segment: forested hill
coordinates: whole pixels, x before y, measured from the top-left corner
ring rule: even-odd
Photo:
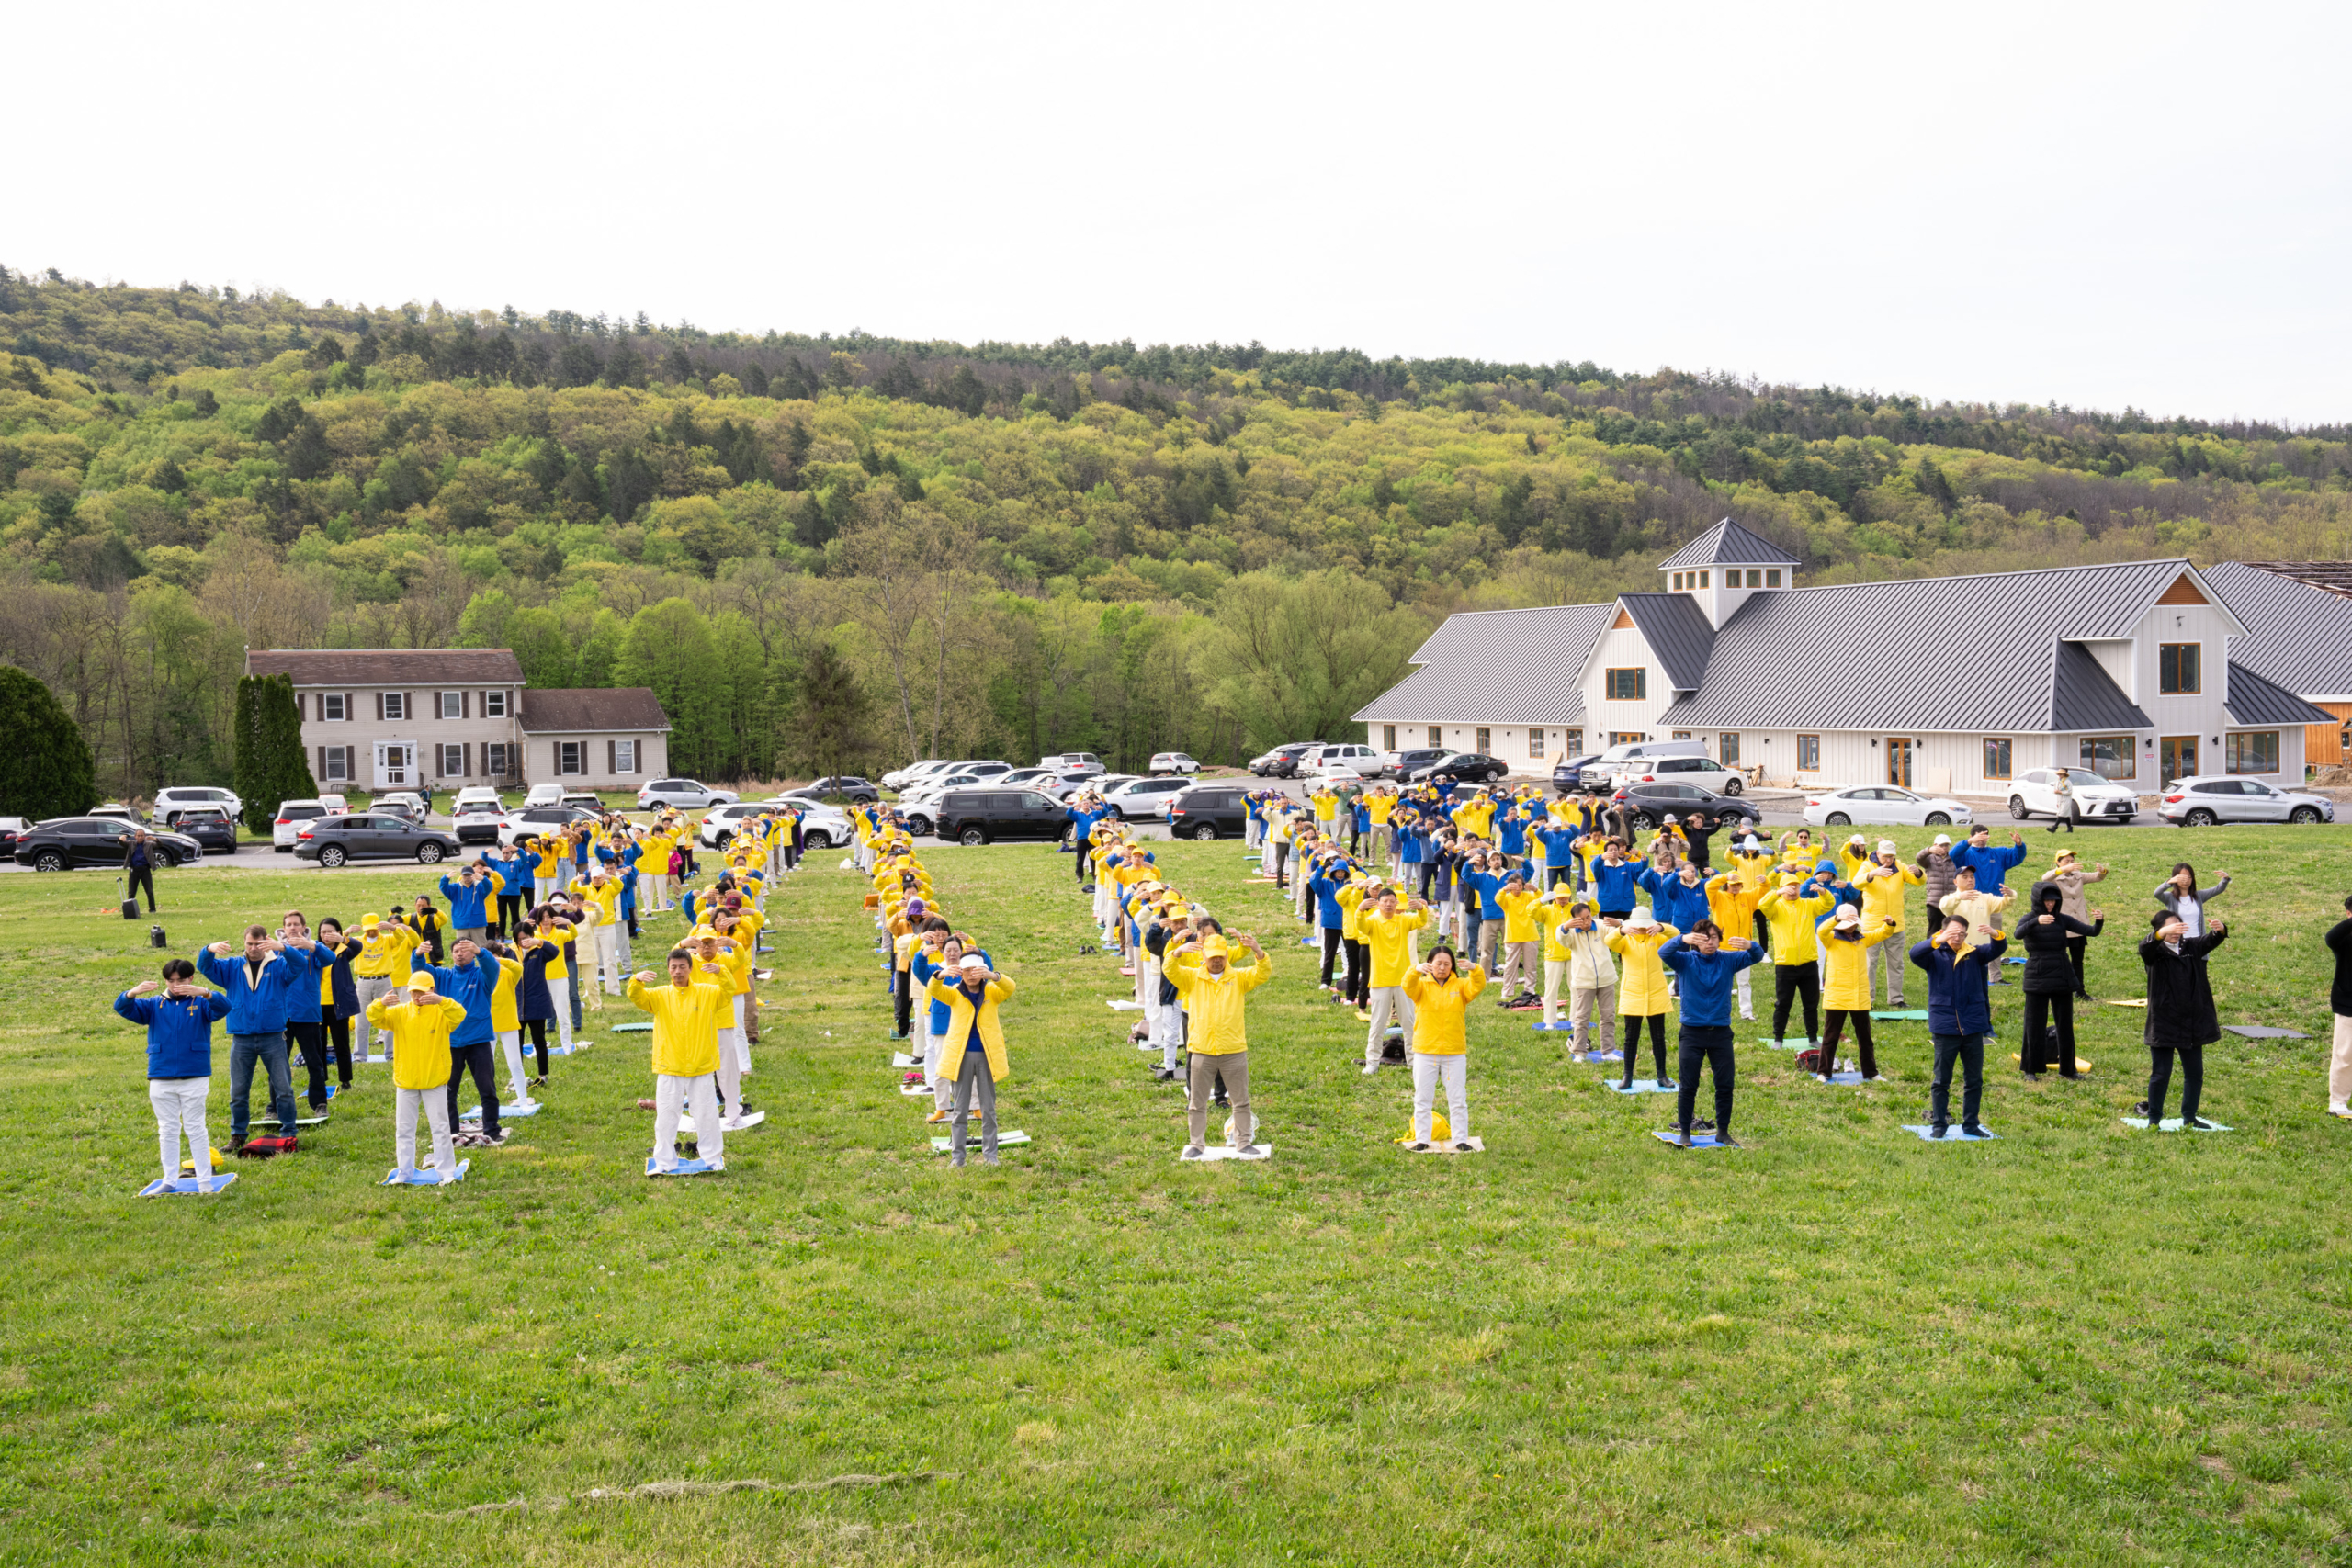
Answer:
[[[49,680],[90,732],[110,788],[221,772],[218,686],[248,645],[511,643],[535,684],[654,683],[673,705],[680,767],[729,777],[806,767],[820,731],[876,763],[907,752],[1187,750],[1225,760],[1269,740],[1335,733],[1448,609],[1583,599],[1653,583],[1658,557],[1726,513],[1781,543],[1822,581],[2168,554],[2312,558],[2345,556],[2352,435],[2036,407],[1954,406],[1693,375],[1273,351],[1258,345],[977,344],[725,333],[549,313],[317,304],[218,288],[108,286],[0,273],[0,654]],[[808,660],[839,657],[869,713],[811,710]]]

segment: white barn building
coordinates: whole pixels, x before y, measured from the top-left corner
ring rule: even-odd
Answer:
[[[2149,792],[2177,776],[2229,773],[2290,786],[2303,780],[2305,725],[2335,723],[2332,716],[2232,660],[2238,640],[2275,641],[2286,628],[2249,624],[2188,559],[1815,587],[1801,586],[1796,558],[1727,518],[1660,565],[1664,592],[1623,594],[1612,603],[1453,615],[1412,656],[1418,671],[1354,715],[1383,750],[1434,746],[1495,755],[1521,773],[1546,773],[1560,760],[1636,739],[1698,739],[1719,760],[1797,787],[1890,783],[1925,791],[1999,795],[2027,769],[2075,764]]]

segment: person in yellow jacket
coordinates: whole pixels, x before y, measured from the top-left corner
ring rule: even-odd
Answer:
[[[1370,1015],[1363,1070],[1365,1075],[1376,1074],[1383,1055],[1383,1046],[1390,1018],[1397,1018],[1408,1042],[1416,1026],[1413,1002],[1403,986],[1412,964],[1410,946],[1412,933],[1430,925],[1429,904],[1417,897],[1401,909],[1397,889],[1386,886],[1358,917],[1359,929],[1368,952]]]
[[[1792,867],[1782,872],[1779,885],[1768,890],[1758,901],[1758,913],[1767,920],[1770,933],[1770,946],[1775,967],[1774,1040],[1784,1039],[1793,999],[1802,997],[1807,1047],[1818,1047],[1820,986],[1815,925],[1835,905],[1835,897]]]
[[[1816,928],[1823,955],[1823,1001],[1826,1010],[1826,1029],[1815,1077],[1824,1084],[1832,1081],[1835,1057],[1847,1020],[1851,1019],[1858,1044],[1860,1074],[1867,1082],[1879,1079],[1871,1020],[1871,988],[1867,962],[1868,954],[1898,935],[1903,928],[1899,918],[1872,920],[1851,906],[1841,906],[1819,922]]]
[[[1496,811],[1497,803],[1490,795],[1479,794],[1471,796],[1453,808],[1449,817],[1459,831],[1470,837],[1483,839],[1487,837]]]
[[[1471,1149],[1466,1087],[1466,1010],[1487,984],[1485,971],[1475,964],[1457,971],[1453,951],[1442,945],[1433,951],[1428,962],[1407,971],[1402,988],[1414,1004],[1411,1046],[1414,1087],[1414,1150],[1426,1151],[1431,1147],[1431,1118],[1437,1087],[1442,1081],[1448,1099],[1450,1128],[1457,1152]]]
[[[359,1006],[364,1013],[376,1001],[406,987],[411,975],[410,956],[418,942],[415,933],[401,923],[396,913],[389,919],[377,912],[363,914],[358,933],[360,952],[351,964]],[[365,1056],[390,1049],[390,1035],[386,1030],[372,1030]]]
[[[1870,841],[1864,833],[1856,832],[1851,834],[1843,844],[1837,847],[1834,852],[1834,860],[1849,882],[1854,881],[1861,868],[1871,862]]]
[[[731,950],[730,971],[733,1019],[738,1033],[735,1042],[740,1076],[752,1076],[751,1047],[756,1038],[756,927],[752,924],[757,913],[749,908],[729,903],[714,912],[709,924],[721,940],[722,951]],[[732,1097],[728,1103],[730,1115],[738,1110]]]
[[[1532,999],[1537,996],[1538,944],[1541,938],[1538,907],[1545,897],[1538,888],[1529,886],[1519,870],[1508,873],[1503,887],[1496,896],[1496,903],[1504,911],[1500,942],[1503,952],[1498,980],[1500,1005],[1509,1007],[1515,993],[1523,992]]]
[[[368,1007],[368,1022],[390,1039],[396,1096],[396,1174],[404,1180],[416,1175],[416,1124],[421,1108],[431,1128],[435,1168],[443,1181],[454,1180],[455,1164],[447,1087],[452,1070],[450,1032],[466,1019],[464,1005],[435,994],[428,976],[427,984],[401,991],[410,999],[397,1002],[391,996],[379,996]]]
[[[1250,968],[1232,968],[1227,938],[1214,933],[1184,943],[1164,973],[1178,993],[1189,1021],[1188,1143],[1181,1157],[1194,1160],[1204,1158],[1206,1121],[1213,1080],[1221,1077],[1230,1100],[1233,1117],[1232,1148],[1243,1156],[1254,1154],[1254,1122],[1250,1101],[1248,1052],[1244,1013],[1247,994],[1273,976],[1272,962],[1253,934],[1240,933],[1238,939],[1257,960]]]
[[[1769,886],[1772,858],[1768,855],[1734,853],[1731,868],[1710,878],[1705,885],[1710,915],[1721,931],[1739,939],[1750,939],[1758,929],[1758,906]],[[1754,1016],[1748,965],[1738,969],[1735,982],[1741,1018],[1750,1021]]]
[[[997,1151],[996,1087],[1009,1077],[1009,1058],[1001,1029],[1000,1008],[1016,993],[1012,980],[991,970],[980,954],[968,952],[959,959],[952,981],[945,968],[934,973],[925,988],[928,998],[947,1007],[949,1027],[943,1032],[940,1069],[954,1084],[950,1118],[951,1162],[959,1168],[965,1165],[968,1112],[977,1096],[982,1113],[982,1159],[988,1166],[1001,1164]]]
[[[1371,854],[1374,857],[1389,857],[1393,845],[1389,826],[1391,817],[1399,803],[1398,797],[1392,786],[1375,786],[1365,797],[1365,814],[1372,829]]]
[[[503,943],[483,947],[481,961],[497,965],[491,998],[492,1032],[501,1049],[512,1080],[511,1100],[518,1106],[533,1104],[521,1046],[522,1026],[519,1010],[519,990],[525,965]]]
[[[1917,865],[1901,862],[1892,840],[1878,840],[1872,857],[1849,877],[1861,893],[1863,920],[1873,929],[1892,919],[1898,937],[1905,924],[1905,886],[1923,885],[1926,872]],[[1866,948],[1868,976],[1883,971],[1888,1007],[1904,1008],[1904,977],[1907,964],[1907,944],[1898,940],[1874,943]]]
[[[1340,1000],[1357,1009],[1359,1021],[1369,1021],[1368,951],[1364,942],[1361,921],[1366,899],[1373,897],[1380,885],[1361,871],[1350,871],[1346,883],[1334,897],[1342,913],[1341,942],[1346,961],[1345,984]]]
[[[580,897],[593,912],[592,938],[598,977],[605,995],[620,995],[617,964],[620,886],[618,880],[600,868],[585,880],[573,879],[565,890]]]
[[[1545,931],[1545,1022],[1548,1027],[1556,1021],[1559,991],[1564,982],[1569,991],[1570,1060],[1600,1059],[1617,1032],[1615,999],[1619,978],[1608,943],[1611,933],[1598,923],[1591,900],[1581,895],[1569,896],[1564,888],[1547,907],[1543,921]]]
[[[744,993],[739,987],[748,969],[748,955],[730,936],[722,935],[716,925],[707,923],[695,928],[684,944],[695,956],[697,974],[709,976],[727,997],[714,1025],[718,1053],[712,1069],[724,1114],[731,1120],[741,1120],[741,1080],[743,1054],[741,1031],[738,1019],[738,998]]]
[[[1657,953],[1679,932],[1676,927],[1659,923],[1649,908],[1636,908],[1628,918],[1603,921],[1611,929],[1606,946],[1624,960],[1619,990],[1618,1011],[1623,1030],[1621,1049],[1623,1056],[1621,1088],[1632,1085],[1643,1020],[1647,1020],[1656,1069],[1656,1081],[1662,1089],[1675,1086],[1667,1069],[1663,1019],[1671,1004],[1668,977]]]
[[[534,883],[534,906],[543,906],[551,901],[560,888],[571,858],[570,843],[566,838],[557,835],[542,835],[527,840],[526,848],[531,856]]]
[[[653,971],[641,971],[630,976],[625,992],[629,1003],[654,1019],[650,1059],[656,1080],[656,1118],[652,1164],[656,1171],[674,1171],[678,1165],[676,1139],[682,1111],[691,1112],[697,1132],[698,1157],[715,1170],[724,1170],[724,1127],[718,1104],[715,1079],[721,1056],[717,1030],[728,1009],[728,994],[716,965],[699,964],[686,947],[673,949],[667,959],[668,986],[656,986]]]

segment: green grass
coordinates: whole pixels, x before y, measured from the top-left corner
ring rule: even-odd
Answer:
[[[390,1093],[381,1066],[297,1157],[253,1168],[221,1199],[135,1201],[155,1159],[139,1038],[107,1003],[156,961],[100,875],[16,876],[0,904],[0,1053],[11,1091],[1,1124],[0,1562],[698,1562],[2352,1563],[2344,1146],[2352,1131],[2323,1116],[2327,924],[2351,829],[2085,833],[2074,842],[2117,867],[2093,990],[2135,994],[2131,942],[2172,855],[2238,873],[2220,970],[2224,1020],[2289,1024],[2315,1038],[2215,1046],[2206,1104],[2231,1136],[2134,1134],[2116,1120],[2144,1087],[2136,1011],[2090,1010],[2091,1084],[2030,1086],[1992,1071],[1990,1145],[1930,1148],[1898,1129],[1921,1112],[1928,1051],[1921,1025],[1884,1026],[1885,1088],[1824,1089],[1775,1053],[1743,1045],[1739,1155],[1678,1155],[1647,1136],[1671,1107],[1613,1095],[1522,1019],[1477,1013],[1470,1064],[1481,1157],[1418,1158],[1392,1146],[1408,1111],[1402,1074],[1358,1075],[1359,1025],[1329,1003],[1233,843],[1160,845],[1163,863],[1216,911],[1267,936],[1283,973],[1252,999],[1253,1080],[1272,1163],[1179,1168],[1182,1107],[1128,1045],[1065,857],[1026,847],[933,852],[941,892],[1017,978],[1004,1119],[1038,1137],[998,1171],[948,1171],[888,1068],[887,1012],[855,880],[827,864],[788,881],[774,902],[781,971],[751,1094],[772,1113],[715,1180],[648,1182],[645,1037],[611,1035],[555,1068],[547,1111],[451,1190],[388,1190]],[[427,885],[416,869],[295,874],[277,867],[167,874],[164,918],[179,952],[294,903],[345,917]],[[598,1500],[593,1491],[747,1479],[771,1489]],[[785,1490],[837,1476],[946,1476]],[[210,1111],[225,1137],[225,1045]]]

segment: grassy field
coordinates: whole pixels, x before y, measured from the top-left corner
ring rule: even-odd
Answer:
[[[140,1036],[107,1004],[161,958],[109,907],[111,877],[14,876],[0,901],[0,1048],[12,1092],[1,1120],[0,1562],[1213,1562],[2352,1563],[2345,1153],[2352,1130],[2324,1117],[2325,950],[2352,829],[2086,833],[2073,841],[2118,868],[2091,988],[2136,995],[2132,942],[2173,855],[2238,874],[2219,972],[2224,1021],[2286,1024],[2314,1038],[2215,1046],[2205,1108],[2233,1134],[2155,1136],[2118,1123],[2144,1084],[2135,1010],[2090,1009],[2087,1085],[1992,1076],[1986,1145],[1918,1143],[1928,1055],[1923,1025],[1884,1025],[1885,1086],[1824,1089],[1770,1049],[1743,1045],[1739,1154],[1679,1154],[1651,1139],[1671,1105],[1616,1096],[1521,1018],[1476,1011],[1470,1069],[1482,1157],[1419,1157],[1397,1149],[1409,1086],[1356,1072],[1361,1026],[1314,989],[1309,962],[1231,844],[1160,846],[1164,865],[1216,911],[1268,937],[1282,973],[1252,999],[1253,1082],[1272,1163],[1179,1167],[1182,1105],[1130,1046],[1065,858],[1042,848],[932,852],[941,893],[1017,979],[1004,1122],[1036,1137],[996,1171],[946,1169],[888,1067],[888,1012],[855,879],[828,864],[790,878],[773,901],[778,970],[750,1097],[772,1113],[714,1179],[649,1182],[646,1038],[588,1026],[595,1049],[556,1063],[546,1111],[450,1190],[388,1190],[391,1092],[379,1066],[296,1157],[254,1168],[222,1198],[135,1201],[155,1171]],[[167,874],[164,919],[180,953],[290,903],[346,918],[425,886],[417,869],[290,875],[273,868]],[[225,1044],[210,1104],[216,1143],[227,1134]],[[2005,1069],[2018,1002],[2001,1000]]]

